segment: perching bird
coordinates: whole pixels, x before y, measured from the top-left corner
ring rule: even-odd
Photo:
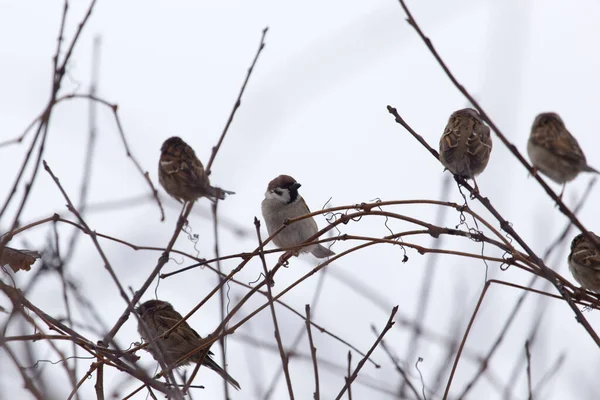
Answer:
[[[210,185],[209,179],[200,160],[196,156],[194,150],[179,137],[171,137],[164,142],[161,148],[161,153],[158,171],[159,181],[168,194],[180,202],[192,202],[201,197],[207,197],[212,201],[216,201],[217,198],[223,200],[227,194],[234,194],[234,192],[227,191]]]
[[[584,288],[596,293],[600,293],[600,253],[593,242],[592,244],[581,232],[572,240],[571,247],[571,251],[568,257],[568,263],[570,271],[577,282]],[[588,232],[594,237],[600,241],[600,238],[592,232]]]
[[[263,217],[270,236],[281,227],[286,220],[304,215],[310,213],[310,211],[302,197],[298,192],[298,188],[302,185],[289,175],[280,175],[270,182],[261,205]],[[314,218],[310,217],[293,223],[287,226],[276,235],[273,239],[274,244],[281,248],[290,248],[298,246],[305,241],[318,232],[317,224]],[[311,252],[316,258],[324,258],[336,254],[326,247],[319,244],[311,244],[303,247],[297,250],[295,256],[300,252]]]
[[[584,154],[576,139],[571,134],[558,114],[551,112],[538,114],[533,124],[527,147],[529,157],[534,167],[555,182],[563,185],[560,197],[562,197],[566,183],[572,180],[582,171],[600,173],[588,165]]]
[[[141,320],[138,326],[138,330],[144,341],[149,342],[167,331],[184,318],[168,302],[157,300],[149,300],[137,307],[136,311],[139,315]],[[202,344],[200,335],[185,321],[166,337],[153,342],[146,348],[157,361],[161,353],[166,364],[172,364],[198,347]],[[240,389],[240,384],[221,368],[212,358],[213,353],[209,350],[202,361],[202,365],[206,366],[218,374],[235,388]],[[203,350],[180,362],[179,367],[192,363],[198,363],[202,356]]]
[[[484,171],[488,163],[492,148],[492,142],[489,127],[485,125],[478,112],[471,108],[465,108],[452,113],[439,142],[439,155],[441,163],[454,174],[462,177],[466,179],[473,179],[476,191],[478,191],[477,183],[475,177]]]

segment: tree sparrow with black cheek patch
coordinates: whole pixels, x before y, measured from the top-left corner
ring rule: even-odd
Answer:
[[[310,213],[310,211],[302,197],[298,192],[298,188],[302,185],[289,175],[280,175],[270,182],[261,205],[263,217],[270,236],[281,227],[286,220],[304,215]],[[299,246],[309,238],[318,232],[318,227],[316,221],[311,217],[293,223],[282,229],[273,239],[274,244],[281,248],[290,248]],[[299,252],[309,252],[318,258],[324,258],[336,254],[327,248],[319,244],[314,244],[305,246],[295,252],[297,256]]]

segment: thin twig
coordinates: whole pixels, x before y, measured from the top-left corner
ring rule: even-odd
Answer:
[[[219,299],[220,319],[223,320],[226,314],[225,294],[220,260],[216,264],[218,273],[219,285]],[[212,204],[213,225],[214,243],[215,256],[218,260],[220,256],[219,247],[218,224],[218,216],[217,212],[218,200]],[[225,336],[219,339],[222,355],[222,364],[226,375],[227,373],[227,364],[226,355]],[[223,382],[224,388],[224,394],[225,400],[229,400],[229,383],[224,378]],[[190,383],[191,385],[191,378]]]
[[[103,379],[104,373],[103,374],[104,369],[103,368],[104,366],[101,362],[97,370],[97,378],[96,383],[94,386],[96,392],[97,400],[104,400],[104,383]]]
[[[425,266],[424,277],[421,281],[421,285],[415,312],[416,321],[425,321],[427,313],[432,287],[435,277],[437,263],[440,258],[437,253],[434,253],[428,258]],[[418,342],[421,337],[421,324],[416,324],[413,328],[407,349],[405,360],[413,360],[419,347]],[[441,191],[439,198],[441,200],[448,198],[448,194],[451,186],[449,177],[446,173],[442,179]],[[442,226],[446,218],[448,207],[439,207],[435,219],[435,225]],[[443,236],[438,238],[432,237],[431,248],[437,249],[442,247],[443,243]],[[406,386],[411,383],[405,378],[401,383],[399,391],[400,398],[405,395]]]
[[[97,102],[90,101],[88,105],[88,141],[84,158],[84,164],[80,187],[78,207],[79,212],[82,216],[86,215],[87,207],[87,203],[91,178],[97,135]],[[93,44],[91,81],[89,91],[90,96],[96,96],[99,83],[100,48],[101,42],[100,36],[95,36]],[[67,249],[67,253],[64,258],[64,263],[68,264],[75,252],[78,238],[80,237],[81,231],[76,228],[73,232],[68,242]]]
[[[242,342],[247,346],[252,346],[257,349],[264,349],[274,353],[279,357],[279,350],[276,344],[255,338],[252,335],[241,332],[237,332],[230,339]],[[361,385],[376,390],[394,397],[396,393],[391,387],[385,387],[389,384],[389,380],[378,380],[366,374],[361,373],[361,379],[355,381],[352,385]],[[346,364],[337,363],[318,357],[317,360],[320,372],[324,370],[334,373],[336,376],[340,374],[346,374],[347,369]],[[312,357],[310,354],[301,352],[292,352],[290,348],[285,348],[286,353],[290,359],[302,360],[308,363],[312,364]],[[259,366],[253,364],[254,369]]]
[[[427,400],[426,393],[425,394],[426,389],[424,380],[423,375],[420,369],[419,368],[419,363],[423,362],[423,358],[422,357],[418,357],[416,362],[415,363],[415,368],[419,374],[420,379],[422,388],[422,395],[424,400]]]
[[[560,370],[564,364],[566,357],[565,353],[561,353],[557,359],[555,363],[551,364],[548,368],[547,371],[538,382],[533,389],[532,395],[534,398],[538,398],[537,394],[542,390],[545,384],[553,379],[554,377]]]
[[[480,364],[478,370],[474,376],[467,384],[461,395],[458,396],[459,399],[465,398],[468,393],[487,368],[492,357],[504,338],[508,330],[515,318],[529,292],[530,291],[523,291],[519,297],[503,327],[497,337],[495,341],[485,357]],[[533,275],[527,287],[531,287],[533,283],[538,277]],[[486,284],[484,291],[490,286]],[[480,300],[484,299],[480,296]]]
[[[351,364],[352,358],[351,351],[348,351],[348,355],[347,374],[345,380],[347,384],[348,398],[348,400],[352,400],[351,383],[350,379],[351,373]]]
[[[19,362],[19,360],[8,344],[4,344],[2,348],[9,356],[17,368],[16,368],[20,373],[23,379],[25,387],[31,394],[34,397],[39,400],[42,400],[46,398],[39,390],[35,385],[33,381],[27,374],[25,369]]]
[[[327,269],[324,269],[320,275],[319,273],[319,278],[315,288],[311,302],[313,311],[315,310],[318,304],[321,297],[322,291],[324,287],[324,283]],[[277,369],[268,389],[265,393],[263,400],[269,400],[275,391],[277,384],[283,373],[283,369]],[[300,327],[291,345],[287,351],[288,357],[293,353],[296,354],[299,345],[304,335],[305,327]]]
[[[480,296],[464,334],[455,358],[454,362],[448,381],[443,398],[444,400],[448,398],[450,387],[459,361],[465,344],[471,328],[474,322],[476,316],[482,303],[484,297],[490,285],[490,281],[486,281],[486,282]]]
[[[76,394],[85,381],[92,376],[92,373],[102,364],[96,363],[91,363],[90,367],[86,373],[78,382],[76,386],[71,392],[67,398],[67,400],[71,400]]]
[[[72,313],[68,295],[68,288],[65,275],[64,264],[60,251],[59,237],[56,222],[54,222],[52,226],[54,235],[55,249],[55,256],[62,289],[62,295],[69,326],[73,327]],[[73,367],[69,368],[67,361],[65,364],[69,378],[74,389],[76,384],[77,368],[77,346],[75,342],[72,342],[73,362]],[[75,398],[79,399],[78,393]]]
[[[161,215],[161,221],[164,221],[165,217],[163,207],[158,195],[158,191],[150,179],[148,171],[144,171],[139,162],[132,153],[127,140],[125,134],[118,111],[118,105],[91,94],[86,94],[70,93],[72,94],[65,95],[59,98],[55,101],[55,104],[72,99],[86,99],[95,103],[99,103],[111,109],[114,117],[118,132],[126,152],[126,156],[130,158],[137,170],[142,176],[151,189],[152,194],[158,205]]]
[[[394,365],[396,370],[402,377],[408,387],[409,387],[417,400],[421,398],[417,390],[412,383],[409,378],[407,374],[404,370],[400,365],[385,343],[385,340],[381,339],[381,346],[385,353],[387,354]],[[377,330],[375,326],[371,325],[372,330],[377,336]],[[401,398],[404,395],[400,395]]]
[[[271,287],[273,286],[272,276],[268,269],[263,251],[263,244],[260,232],[260,221],[255,216],[254,220],[260,251],[260,258],[262,262],[265,279],[267,283],[267,292],[269,301],[269,305],[272,317],[274,329],[274,334],[280,353],[281,360],[288,390],[289,398],[293,400],[294,396],[291,379],[289,372],[289,359],[284,350],[273,301],[273,297]]]
[[[47,164],[45,160],[43,162],[44,168],[52,178],[67,202],[67,207],[76,217],[92,240],[98,252],[104,263],[104,267],[109,273],[124,300],[128,303],[130,301],[128,296],[121,284],[109,261],[101,247],[97,239],[94,231],[92,231],[76,209],[60,183],[59,179],[55,176],[48,164]]]
[[[546,251],[543,256],[544,262],[549,262],[549,258],[553,251],[559,248],[561,243],[565,240],[573,225],[572,221],[569,221],[560,235],[556,239],[554,242],[549,245]],[[596,183],[598,178],[595,175],[589,182],[584,192],[579,201],[573,210],[574,215],[577,215],[581,209],[585,204],[593,188]]]
[[[360,370],[363,366],[368,358],[379,344],[387,332],[393,327],[394,323],[394,319],[395,315],[398,310],[398,306],[394,306],[391,313],[386,325],[381,333],[377,339],[367,353],[367,356],[365,357],[358,363],[356,368],[352,374],[346,382],[344,386],[338,394],[335,400],[339,400],[352,382],[356,379]]]
[[[533,400],[532,389],[531,368],[531,356],[529,346],[529,342],[527,341],[526,340],[525,345],[526,362],[527,368],[526,367],[527,376],[528,398],[529,400]]]
[[[256,54],[251,65],[248,70],[247,74],[231,113],[226,124],[224,129],[217,143],[213,148],[210,158],[206,166],[205,172],[208,177],[211,173],[212,165],[231,124],[237,110],[241,104],[241,99],[252,72],[260,54],[265,46],[264,40],[269,27],[265,27],[262,32],[261,40]]]
[[[492,357],[504,338],[509,328],[514,321],[518,312],[522,306],[526,297],[531,292],[527,291],[523,291],[517,300],[509,316],[488,353],[482,361],[476,373],[466,386],[459,398],[460,399],[465,398],[467,394],[486,370]],[[537,276],[532,276],[530,281],[527,286],[531,287],[537,278]]]
[[[316,352],[317,350],[313,342],[313,338],[310,325],[311,318],[311,314],[310,305],[306,303],[305,307],[306,317],[305,323],[309,342],[310,350],[312,361],[315,380],[315,391],[313,395],[313,400],[320,400],[319,375],[318,370],[318,366]]]

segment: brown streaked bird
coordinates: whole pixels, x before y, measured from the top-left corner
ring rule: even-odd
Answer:
[[[184,318],[173,307],[170,303],[158,300],[148,300],[135,309],[141,320],[138,324],[138,331],[145,342],[149,342],[166,332]],[[185,321],[166,337],[153,342],[146,348],[157,361],[161,357],[157,354],[162,354],[165,362],[170,365],[194,350],[202,344],[200,335]],[[202,361],[202,365],[212,369],[235,388],[240,389],[240,384],[224,370],[212,359],[213,353],[209,351]],[[180,362],[179,367],[192,363],[198,363],[203,355],[201,351]]]
[[[593,242],[592,243],[585,237],[583,233],[579,233],[572,241],[571,246],[571,251],[568,257],[569,270],[577,282],[584,288],[596,293],[600,293],[600,253]],[[600,238],[592,232],[587,232],[590,234],[600,242]]]
[[[265,198],[261,204],[262,213],[269,235],[271,235],[281,227],[286,220],[304,215],[310,213],[309,209],[301,195],[298,192],[298,188],[302,186],[292,177],[288,175],[279,175],[269,183],[265,194]],[[297,247],[319,231],[315,218],[311,217],[293,223],[287,226],[276,235],[273,239],[273,243],[280,248],[288,248]],[[296,257],[300,252],[304,253],[309,252],[318,258],[323,258],[331,256],[335,254],[334,252],[320,244],[304,246],[295,253]]]
[[[571,134],[558,114],[551,112],[540,113],[536,118],[532,126],[527,148],[528,154],[535,170],[538,170],[555,182],[563,185],[560,196],[562,197],[566,183],[574,179],[581,172],[589,172],[600,173],[588,165],[584,154],[576,139]]]
[[[475,177],[484,171],[488,163],[492,149],[492,142],[489,128],[483,121],[477,111],[471,108],[465,108],[452,113],[446,126],[439,143],[439,155],[441,163],[454,174],[474,181],[475,190],[479,191]]]
[[[201,197],[206,197],[213,201],[217,199],[223,200],[227,194],[236,194],[233,192],[224,190],[210,185],[209,179],[200,160],[197,158],[193,149],[179,137],[171,137],[164,142],[161,148],[161,153],[158,171],[159,181],[168,194],[180,202],[192,202]]]

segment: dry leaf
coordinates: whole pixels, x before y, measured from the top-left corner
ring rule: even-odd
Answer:
[[[21,270],[29,271],[32,264],[40,257],[40,253],[36,251],[25,250],[21,250],[13,249],[9,247],[5,247],[0,260],[0,266],[9,265],[12,269],[14,273]]]

